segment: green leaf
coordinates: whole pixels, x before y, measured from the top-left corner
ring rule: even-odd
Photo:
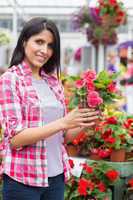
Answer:
[[[69,109],[71,110],[78,106],[79,102],[79,98],[76,96],[74,97],[70,100],[70,102],[68,106]]]
[[[101,88],[105,89],[106,87],[104,84],[97,81],[94,81],[95,87],[98,89],[103,89]]]
[[[117,73],[114,73],[110,76],[111,80],[115,80],[119,77],[121,73],[119,72],[115,72]]]
[[[87,91],[83,88],[79,90],[77,90],[77,95],[81,96],[85,96],[87,93]]]
[[[115,144],[115,149],[120,149],[121,147],[121,140],[119,139],[118,138]]]
[[[71,193],[70,198],[70,200],[77,198],[79,195],[78,191],[76,190],[75,190]]]
[[[133,144],[133,139],[131,138],[129,139],[127,139],[128,144]]]
[[[100,14],[101,16],[107,13],[107,8],[102,8],[102,10],[100,10]]]

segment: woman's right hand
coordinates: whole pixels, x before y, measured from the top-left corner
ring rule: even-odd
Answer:
[[[68,130],[69,129],[80,127],[85,128],[90,127],[95,125],[95,122],[97,118],[98,120],[100,113],[99,115],[99,111],[97,111],[91,108],[80,108],[82,109],[77,108],[75,109],[70,112],[65,116],[62,119],[62,121],[64,129]]]

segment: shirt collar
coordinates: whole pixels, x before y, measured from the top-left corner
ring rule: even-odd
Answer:
[[[24,61],[22,63],[22,68],[25,75],[31,75],[32,73],[32,71],[29,65]],[[45,78],[53,80],[58,80],[57,77],[58,76],[54,73],[50,74],[50,75],[45,73],[42,69],[41,72],[42,79],[43,78]]]
[[[53,86],[58,84],[58,79],[56,73],[48,74],[46,74],[42,69],[41,71],[41,77],[45,80],[47,80],[50,85]],[[22,73],[24,76],[28,76],[32,77],[32,71],[30,66],[24,61],[19,65],[21,65],[20,69]]]

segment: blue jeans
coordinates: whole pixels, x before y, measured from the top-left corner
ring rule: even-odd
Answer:
[[[4,175],[3,180],[3,200],[64,200],[64,190],[65,186],[64,181],[64,174],[60,174],[62,175],[55,176],[48,179],[49,183],[49,187],[37,187],[25,185],[14,180],[9,177],[10,176]]]

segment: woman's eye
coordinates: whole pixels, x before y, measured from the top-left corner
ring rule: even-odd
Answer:
[[[36,43],[40,45],[44,43],[43,42],[42,40],[36,40]]]

